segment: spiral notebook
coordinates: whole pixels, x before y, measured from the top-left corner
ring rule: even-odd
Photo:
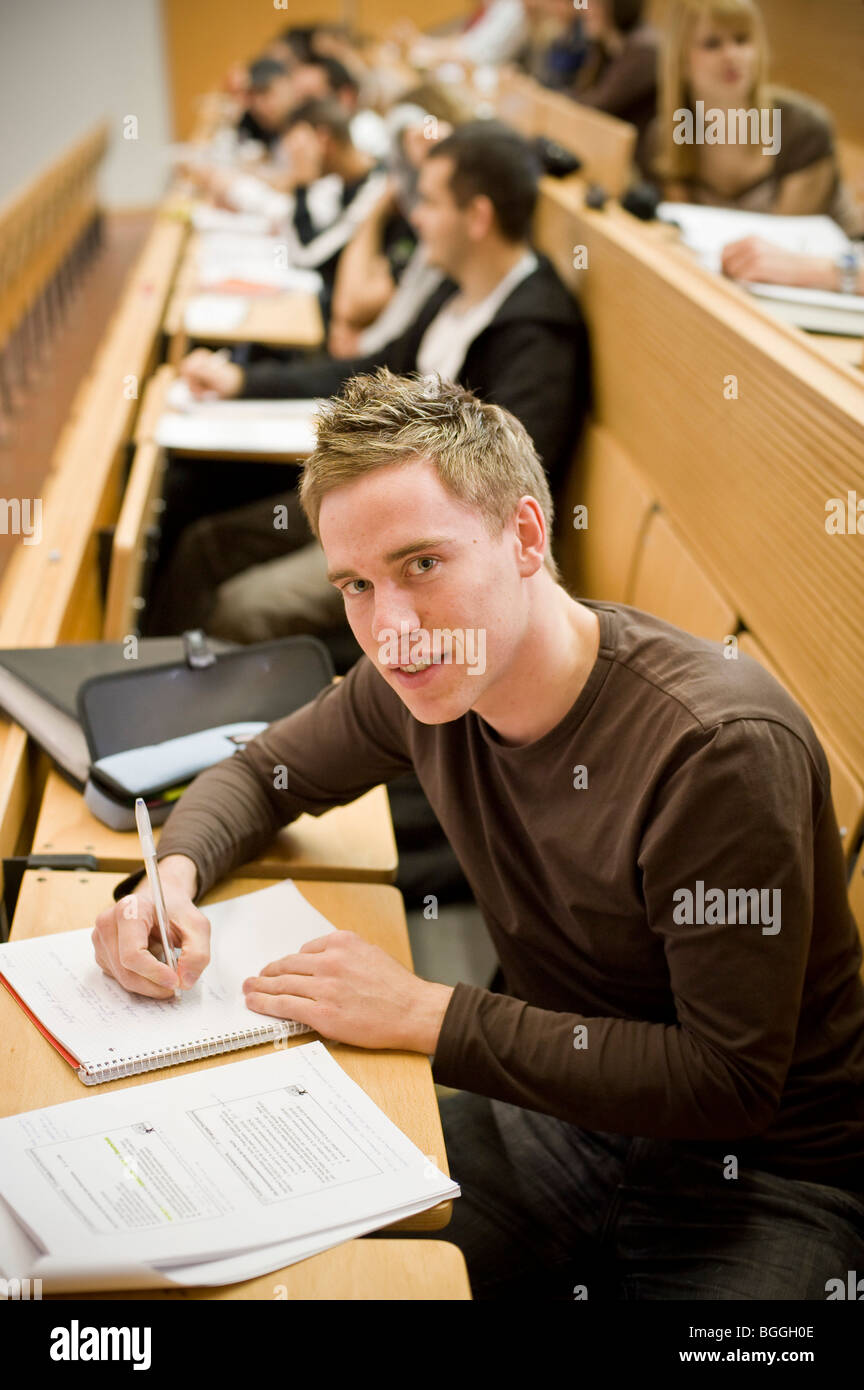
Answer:
[[[246,1006],[241,983],[272,961],[299,950],[302,944],[336,929],[309,903],[289,879],[274,886],[204,908],[211,925],[211,960],[198,982],[177,1001],[153,999],[130,993],[101,971],[94,958],[91,927],[0,944],[0,980],[51,1044],[77,1072],[81,1082],[92,1085],[194,1059],[228,1052],[309,1030],[306,1025],[253,1013]]]

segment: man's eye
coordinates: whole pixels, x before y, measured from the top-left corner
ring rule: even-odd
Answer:
[[[425,556],[427,557],[419,557],[409,563],[409,571],[413,564],[422,568],[418,570],[414,570],[413,573],[429,573],[439,562],[433,557]]]
[[[365,588],[356,586],[364,586],[368,585],[368,581],[361,579],[350,581],[343,588],[342,592],[347,594],[358,595],[367,592]]]

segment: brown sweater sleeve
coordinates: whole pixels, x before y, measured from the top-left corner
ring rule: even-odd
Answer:
[[[412,763],[402,736],[408,711],[368,660],[363,657],[341,682],[329,686],[314,701],[270,727],[231,758],[202,773],[187,790],[166,823],[158,846],[158,859],[174,854],[186,855],[196,864],[199,878],[198,897],[238,865],[259,853],[279,829],[305,812],[314,815],[350,801],[375,786],[410,769]],[[128,878],[115,889],[115,898],[122,897],[133,885]]]
[[[827,803],[827,771],[816,769],[798,738],[782,725],[763,719],[725,724],[698,734],[661,786],[645,827],[639,860],[647,930],[656,935],[665,953],[674,1005],[672,1021],[645,1021],[624,1017],[592,1017],[549,1011],[516,999],[459,983],[449,1003],[434,1060],[435,1081],[557,1116],[592,1130],[694,1141],[762,1133],[776,1112],[793,1052],[812,925],[814,825]],[[758,924],[678,925],[672,913],[683,913],[676,890],[695,890],[699,879],[707,889],[767,889],[767,908],[780,901],[780,931]]]

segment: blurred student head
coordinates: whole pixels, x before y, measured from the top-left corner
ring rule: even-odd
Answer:
[[[692,107],[697,100],[723,109],[760,105],[767,76],[767,43],[761,14],[755,0],[675,0],[668,14],[665,83],[680,106]]]
[[[284,63],[287,68],[291,69],[297,64],[308,61],[314,56],[314,46],[315,30],[314,26],[292,26],[281,31],[269,46],[267,51]]]
[[[458,280],[462,267],[492,245],[524,243],[528,241],[538,193],[539,165],[531,146],[522,136],[496,121],[470,121],[430,148],[419,171],[417,201],[411,217],[430,263]]]
[[[674,0],[667,17],[666,43],[662,71],[661,119],[662,123],[662,173],[668,178],[692,177],[698,167],[699,146],[675,143],[673,137],[677,110],[695,110],[696,101],[703,101],[706,109],[762,109],[772,105],[767,89],[767,43],[762,18],[755,0]]]
[[[295,108],[287,119],[280,143],[280,148],[292,162],[317,171],[317,177],[336,171],[345,152],[353,148],[348,115],[338,102],[331,99],[307,101]]]
[[[246,99],[247,109],[258,124],[267,131],[276,132],[281,128],[295,101],[291,76],[281,62],[269,57],[261,57],[249,66]]]
[[[432,147],[452,133],[452,126],[412,103],[402,102],[391,108],[385,121],[391,147],[387,159],[387,168],[393,180],[397,205],[404,217],[410,218],[417,201],[417,185],[420,167]]]
[[[586,9],[580,11],[583,31],[589,39],[600,41],[616,35],[625,35],[635,28],[641,23],[645,6],[645,0],[591,0]]]
[[[295,67],[292,76],[292,85],[295,104],[307,101],[334,98],[350,113],[356,111],[358,103],[358,84],[346,67],[338,60],[328,56],[315,56]]]

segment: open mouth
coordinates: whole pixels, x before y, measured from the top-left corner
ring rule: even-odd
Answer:
[[[415,685],[419,683],[425,683],[434,678],[435,671],[440,668],[441,663],[433,660],[396,665],[388,668],[400,683]]]

